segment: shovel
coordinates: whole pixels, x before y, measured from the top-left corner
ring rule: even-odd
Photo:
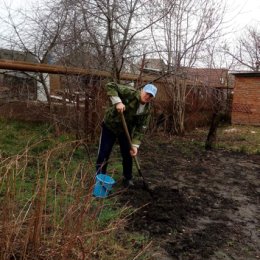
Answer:
[[[145,180],[145,179],[141,171],[140,165],[138,160],[137,156],[133,156],[136,166],[136,167],[138,171],[138,173],[142,179],[143,183],[143,186],[146,191],[148,191],[151,196],[152,196],[152,192],[147,183]],[[128,140],[130,148],[131,146],[132,148],[132,143],[130,135],[128,129],[123,112],[120,112],[120,114],[124,130]]]

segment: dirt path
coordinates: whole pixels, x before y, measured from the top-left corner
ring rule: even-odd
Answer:
[[[136,208],[140,208],[129,221],[128,230],[133,231],[140,231],[150,236],[153,241],[153,260],[162,260],[215,260],[219,259],[224,260],[251,260],[260,259],[260,240],[259,235],[260,227],[259,223],[260,159],[259,155],[252,156],[220,150],[210,152],[195,150],[190,153],[180,152],[180,149],[169,143],[164,142],[160,144],[146,144],[140,155],[142,170],[148,181],[153,192],[153,199],[147,192],[142,189],[142,183],[139,179],[135,188],[122,194],[121,199],[123,203],[127,202]]]

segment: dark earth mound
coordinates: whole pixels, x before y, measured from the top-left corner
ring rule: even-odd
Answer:
[[[120,200],[123,204],[127,203],[138,209],[130,218],[127,226],[127,230],[141,232],[149,236],[153,241],[152,252],[154,260],[174,259],[191,260],[208,259],[222,259],[251,260],[260,259],[259,219],[260,161],[260,155],[248,155],[220,150],[207,152],[202,150],[184,151],[170,143],[145,143],[140,153],[142,172],[152,192],[152,197],[144,188],[141,180],[137,178],[135,187],[122,193]]]

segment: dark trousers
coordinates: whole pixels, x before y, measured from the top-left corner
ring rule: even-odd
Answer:
[[[130,154],[130,146],[128,142],[128,140],[124,132],[118,135],[116,135],[110,130],[106,127],[104,123],[102,125],[102,130],[100,140],[98,155],[96,166],[97,174],[101,172],[105,174],[107,169],[108,161],[113,147],[117,139],[119,143],[120,147],[120,151],[122,156],[123,174],[126,179],[131,179],[132,177],[132,158]]]

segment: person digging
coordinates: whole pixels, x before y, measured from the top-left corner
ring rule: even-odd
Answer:
[[[106,174],[109,159],[111,152],[116,140],[118,140],[122,157],[123,175],[123,184],[125,188],[134,186],[132,173],[133,157],[137,156],[139,147],[145,131],[148,125],[151,114],[151,103],[150,103],[157,93],[157,87],[152,84],[146,84],[141,90],[137,90],[132,87],[126,85],[118,84],[114,82],[106,83],[106,90],[112,104],[107,108],[104,119],[101,125],[102,128],[100,138],[97,161],[96,162],[96,175],[101,173]],[[132,142],[129,146],[129,140],[122,124],[122,113],[127,126]]]

